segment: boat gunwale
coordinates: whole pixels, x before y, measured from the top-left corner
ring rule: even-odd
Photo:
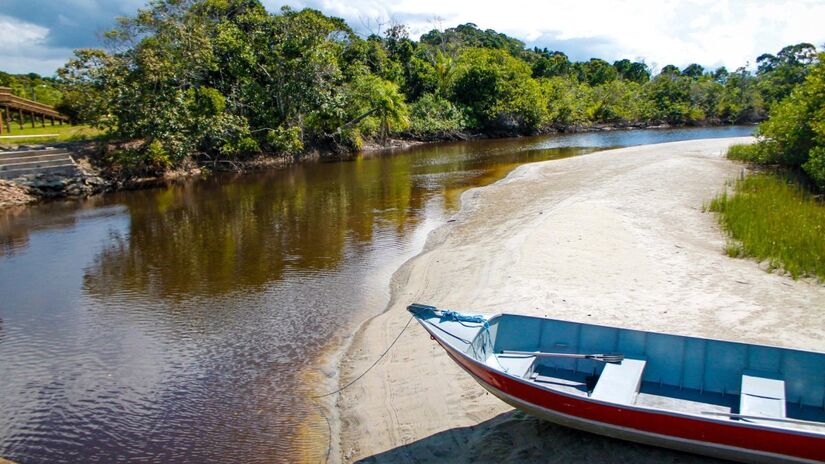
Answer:
[[[560,390],[556,390],[526,379],[520,378],[486,364],[459,350],[445,339],[422,324],[429,334],[436,339],[446,349],[445,344],[451,347],[465,359],[485,370],[491,371],[530,387],[560,395],[568,398],[620,409],[628,409],[647,414],[656,414],[685,419],[694,420],[738,428],[751,429],[816,438],[825,438],[825,431],[819,431],[785,428],[776,425],[741,421],[735,421],[729,418],[717,417],[665,409],[659,409],[633,404],[623,404],[606,401],[586,396],[581,396]],[[507,315],[537,319],[577,323],[609,328],[620,328],[615,327],[584,323],[534,316],[529,316],[506,313],[500,313],[487,318],[488,324],[496,318]],[[480,329],[478,333],[474,336],[472,341],[473,343],[481,333]],[[705,339],[708,340],[726,342],[723,340]],[[460,366],[464,367],[461,362],[457,362]],[[423,318],[416,316],[419,321]],[[775,347],[781,349],[789,349],[787,348]],[[802,350],[794,350],[799,351],[807,352]]]
[[[781,350],[820,355],[825,356],[825,351],[819,351],[785,347],[775,345],[745,342],[736,340],[707,337],[701,337],[676,333],[637,329],[633,328],[592,323],[538,316],[527,315],[511,313],[496,313],[487,317],[487,324],[491,323],[493,320],[506,316],[570,323],[612,329],[626,330],[640,332],[657,335],[681,337],[685,338],[743,345],[777,349]],[[475,342],[476,335],[472,341]]]

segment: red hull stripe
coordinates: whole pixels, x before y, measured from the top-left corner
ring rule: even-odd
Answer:
[[[477,378],[498,390],[522,401],[556,412],[614,426],[681,439],[792,457],[805,460],[825,462],[825,437],[806,434],[804,432],[773,430],[676,415],[602,403],[592,400],[560,394],[505,375],[480,363],[457,351],[433,334],[438,342],[459,365]]]

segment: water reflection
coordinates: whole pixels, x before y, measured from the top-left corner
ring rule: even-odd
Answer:
[[[307,164],[254,175],[221,175],[153,190],[120,193],[78,202],[54,203],[0,214],[0,455],[24,462],[107,462],[123,459],[163,462],[290,462],[298,449],[312,447],[325,451],[326,427],[321,424],[300,443],[295,432],[313,412],[300,393],[301,375],[321,350],[368,315],[378,313],[386,302],[390,273],[420,249],[427,232],[457,210],[461,191],[500,179],[515,166],[527,162],[579,155],[601,147],[748,133],[750,129],[742,128],[735,134],[726,129],[661,132],[646,131],[550,138],[546,137],[431,145],[364,156],[352,162]]]
[[[488,183],[499,178],[520,162],[581,154],[586,149],[527,150],[491,166],[466,157],[468,145],[456,145],[432,150],[425,159],[414,156],[384,156],[347,163],[296,166],[292,169],[249,176],[219,176],[204,182],[195,182],[162,191],[133,192],[121,198],[128,211],[130,225],[126,233],[116,233],[85,272],[84,288],[91,296],[104,297],[123,292],[137,292],[159,298],[184,298],[190,295],[216,295],[249,287],[260,290],[265,283],[281,280],[286,268],[302,272],[317,272],[339,268],[349,246],[355,253],[366,252],[379,234],[383,240],[400,241],[421,223],[425,203],[435,195],[443,195],[443,210],[456,210],[460,192],[469,187]]]
[[[287,170],[251,176],[223,176],[159,192],[141,192],[130,195],[126,203],[131,220],[128,234],[117,236],[86,271],[85,288],[93,295],[104,296],[126,290],[144,292],[156,297],[185,297],[192,294],[213,295],[248,287],[259,288],[266,283],[282,279],[286,267],[303,270],[320,271],[334,269],[341,264],[347,244],[357,246],[370,243],[377,227],[400,238],[419,221],[426,195],[410,186],[408,159],[393,156],[384,163],[370,162],[320,166],[300,166]]]

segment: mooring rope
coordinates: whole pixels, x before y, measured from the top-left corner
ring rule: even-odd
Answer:
[[[462,342],[463,343],[470,345],[472,342],[459,336],[446,330],[431,322],[425,319],[422,319],[423,321],[432,327]]]
[[[332,395],[340,392],[344,390],[355,383],[363,377],[380,362],[383,357],[388,353],[408,327],[415,316],[411,316],[405,325],[393,341],[377,359],[367,369],[354,379],[339,389],[324,394],[309,397],[318,409],[319,412],[326,422],[328,430],[328,444],[326,454],[323,462],[328,463],[332,448],[332,428],[329,419],[326,415],[322,405],[314,400]]]
[[[411,316],[405,325],[393,341],[386,349],[367,369],[354,379],[345,385],[338,389],[324,394],[309,397],[313,399],[321,398],[341,392],[355,383],[363,377],[381,361],[384,357],[392,348],[411,323],[415,316]]]
[[[332,447],[333,435],[331,422],[327,416],[323,407],[320,403],[314,400],[313,397],[310,397],[312,404],[317,408],[318,412],[324,419],[327,426],[327,434],[328,442],[325,456],[324,457],[324,463],[328,463],[332,451]]]
[[[343,386],[333,391],[319,395],[309,397],[316,406],[327,424],[329,436],[327,451],[324,462],[328,462],[332,449],[332,428],[329,419],[324,412],[324,410],[320,403],[313,401],[315,400],[339,393],[354,384],[366,375],[370,371],[387,355],[409,326],[415,316],[413,314],[392,342],[370,366],[354,379]],[[463,321],[470,322],[483,322],[485,329],[487,326],[486,319],[480,316],[469,316],[474,319],[468,320],[458,313],[450,311],[448,315],[454,320],[461,322]],[[421,319],[425,322],[447,334],[452,336],[468,344],[472,343],[435,325],[425,319]],[[481,321],[474,320],[481,317]]]

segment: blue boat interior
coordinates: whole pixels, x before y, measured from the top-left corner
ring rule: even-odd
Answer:
[[[526,316],[506,314],[494,317],[482,323],[455,319],[454,312],[452,317],[417,314],[444,335],[443,339],[479,362],[544,388],[606,402],[701,415],[722,420],[739,420],[764,425],[825,433],[825,353],[821,353],[642,331]],[[624,360],[612,363],[594,360],[555,357],[560,354],[621,354]]]
[[[715,414],[722,417],[744,418],[792,419],[825,423],[825,354],[789,349],[665,334],[509,314],[492,318],[466,351],[480,361],[506,371],[510,374],[554,388],[575,391],[603,401],[696,413]],[[625,359],[619,363],[609,363],[588,359],[572,359],[540,356],[540,353],[583,354],[621,354]],[[537,354],[504,354],[513,351]],[[750,419],[755,422],[767,423],[758,419]],[[793,422],[778,422],[784,426]]]

